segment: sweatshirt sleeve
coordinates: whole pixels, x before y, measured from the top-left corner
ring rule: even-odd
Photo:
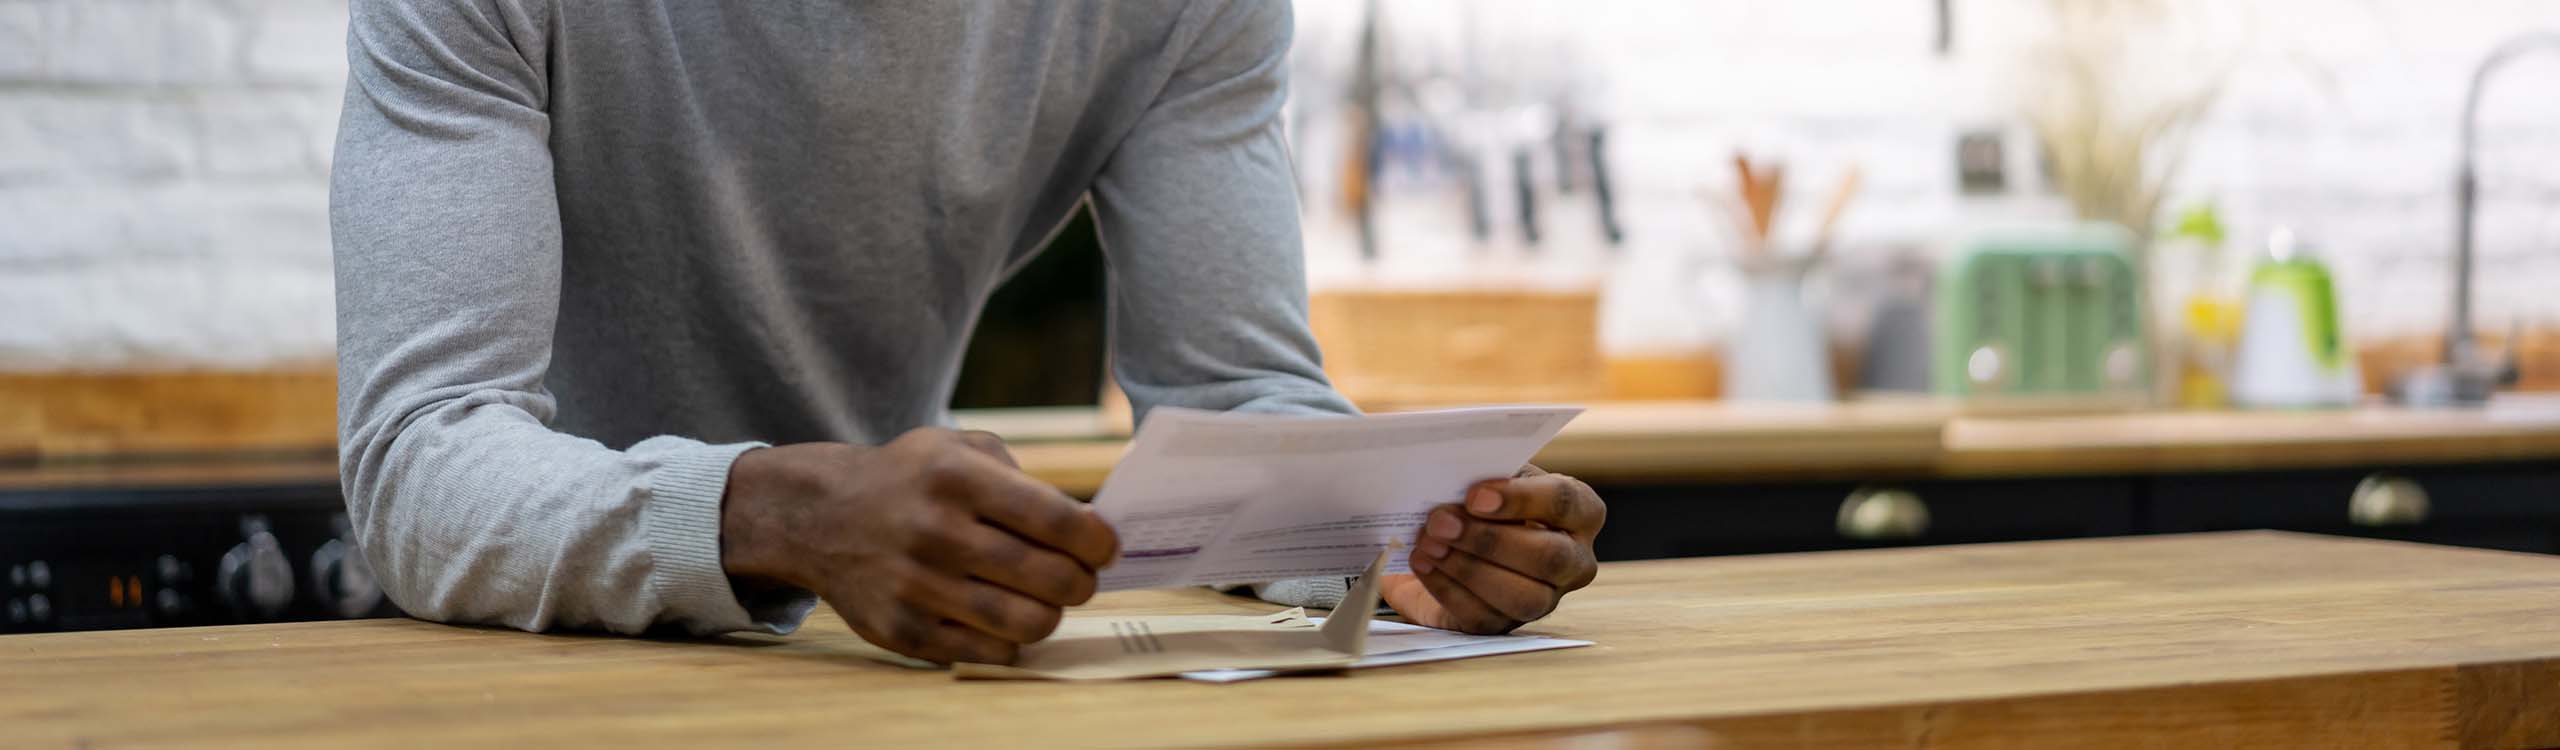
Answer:
[[[1286,94],[1286,57],[1292,23],[1287,2],[1187,5],[1198,17],[1178,26],[1177,63],[1156,99],[1114,151],[1092,188],[1093,206],[1110,270],[1109,326],[1114,375],[1141,418],[1156,405],[1174,405],[1204,409],[1351,414],[1354,408],[1327,383],[1307,320],[1305,281],[1293,174],[1279,119]]]
[[[681,630],[697,634],[753,629],[788,632],[815,602],[803,592],[770,592],[742,602],[722,569],[719,544],[720,507],[730,463],[753,444],[712,445],[676,437],[653,438],[623,451],[548,428],[556,405],[544,386],[560,292],[561,228],[549,154],[543,21],[496,0],[355,0],[348,35],[350,70],[330,192],[339,339],[339,423],[342,485],[361,548],[386,594],[407,613],[430,620],[498,624],[525,629]]]
[[[1286,98],[1286,57],[1292,34],[1291,6],[1286,1],[1188,5],[1199,22],[1182,24],[1190,39],[1175,46],[1181,56],[1158,97],[1109,159],[1093,190],[1095,213],[1111,273],[1109,323],[1114,374],[1140,419],[1156,405],[1243,411],[1355,414],[1357,410],[1327,382],[1307,319],[1307,302],[1295,181],[1279,115]],[[1342,598],[1344,581],[1332,578],[1287,580],[1252,586],[1258,596],[1283,605],[1331,607]]]

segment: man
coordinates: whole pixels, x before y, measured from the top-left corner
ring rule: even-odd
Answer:
[[[1089,198],[1109,254],[1114,374],[1135,404],[1276,412],[1351,413],[1323,378],[1307,328],[1291,170],[1278,127],[1291,18],[1285,2],[885,3],[826,1],[559,3],[540,0],[356,0],[332,202],[338,285],[343,485],[371,567],[394,602],[421,618],[524,627],[790,631],[822,597],[870,642],[925,660],[1006,663],[1094,592],[1094,572],[1117,554],[1113,532],[1072,499],[1018,471],[994,436],[939,429],[964,343],[990,290]],[[1385,601],[1422,624],[1495,633],[1549,613],[1563,593],[1589,583],[1603,506],[1580,481],[1530,470],[1435,512],[1409,576],[1384,583]],[[1267,598],[1321,606],[1340,581],[1290,581],[1258,588]]]

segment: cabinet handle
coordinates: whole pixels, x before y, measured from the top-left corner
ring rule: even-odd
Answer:
[[[2428,495],[2418,483],[2404,477],[2377,473],[2364,478],[2352,492],[2347,510],[2350,522],[2358,526],[2379,527],[2423,524],[2429,519],[2431,507]]]
[[[1906,540],[1917,538],[1926,533],[1930,523],[1930,510],[1915,492],[1899,488],[1860,487],[1849,494],[1839,507],[1837,518],[1837,530],[1842,537],[1868,541]]]

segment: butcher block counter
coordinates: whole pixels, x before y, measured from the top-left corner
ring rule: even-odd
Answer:
[[[1796,406],[1701,402],[1595,403],[1536,458],[1542,466],[1589,480],[1610,503],[1610,523],[1597,548],[1604,561],[2271,528],[2523,551],[2560,552],[2560,421],[2560,401],[2511,400],[2487,409],[2426,411],[2381,407],[2313,412],[2126,412],[2068,415],[2020,413],[1921,399]],[[271,442],[245,454],[215,450],[209,436],[177,452],[83,452],[104,442],[63,441],[63,450],[0,456],[0,512],[54,510],[90,518],[140,509],[213,508],[287,514],[325,533],[339,504],[332,447]],[[1025,470],[1078,496],[1095,493],[1126,447],[1125,421],[1090,408],[962,412],[958,424],[1002,434]]]
[[[2504,396],[2489,409],[2417,410],[2378,406],[2327,411],[2054,413],[1927,400],[1875,400],[1814,407],[1691,402],[1595,403],[1535,459],[1541,466],[1589,480],[1611,504],[1611,524],[1599,548],[1607,560],[2270,528],[2538,552],[2560,552],[2560,429],[2560,403],[2547,396]],[[965,413],[961,423],[1005,435],[1024,468],[1079,495],[1096,489],[1125,446],[1111,419],[1091,409]]]
[[[2560,460],[2560,404],[2504,411],[2424,411],[2382,407],[2314,412],[2128,412],[2058,416],[1982,414],[1933,400],[1889,400],[1831,405],[1762,405],[1721,402],[1605,402],[1593,405],[1537,457],[1542,466],[1601,482],[1711,482],[1838,477],[1996,478],[2424,463]],[[257,443],[255,451],[227,452],[212,440],[197,440],[176,453],[126,450],[53,450],[31,445],[0,453],[0,490],[83,487],[251,484],[328,480],[335,472],[330,445]],[[1126,447],[1125,421],[1090,407],[962,411],[958,424],[1004,435],[1025,470],[1076,495],[1094,493]]]
[[[1895,399],[1830,405],[1781,405],[1720,402],[1605,402],[1591,405],[1536,460],[1546,468],[1608,483],[1777,480],[1828,476],[1986,478],[2061,476],[2130,471],[2149,473],[2560,459],[2560,401],[2525,401],[2494,410],[2418,410],[2383,407],[2321,411],[2134,411],[2070,415],[2006,413],[1926,399]],[[1096,409],[1066,408],[963,412],[960,424],[1004,435],[1025,469],[1073,493],[1086,495],[1097,489],[1125,446],[1124,424]]]
[[[1615,563],[1532,632],[1597,641],[1596,647],[1222,685],[1167,680],[1095,684],[956,682],[946,673],[879,664],[836,618],[822,613],[795,635],[692,640],[534,634],[391,619],[0,637],[0,723],[12,744],[103,747],[200,743],[268,747],[774,745],[1010,747],[1282,746],[1581,747],[1733,745],[1803,747],[2526,747],[2560,745],[2560,558],[2270,531]],[[1197,590],[1105,594],[1086,611],[1244,613],[1272,606]]]

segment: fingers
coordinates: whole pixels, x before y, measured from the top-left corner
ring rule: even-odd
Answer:
[[[1543,618],[1554,610],[1561,596],[1560,591],[1551,584],[1526,576],[1462,550],[1447,550],[1429,564],[1432,574],[1449,578],[1492,610],[1510,621],[1527,622]]]
[[[1001,437],[991,432],[980,430],[967,430],[956,433],[963,443],[976,450],[998,460],[1008,467],[1019,469],[1019,463],[1010,453]]]
[[[898,607],[873,607],[862,613],[839,611],[858,634],[869,642],[902,655],[942,664],[960,663],[1011,664],[1019,656],[1019,645],[954,622],[936,619],[916,611]]]
[[[893,596],[913,610],[956,623],[1012,644],[1025,644],[1038,641],[1054,631],[1063,616],[1060,609],[998,586],[981,581],[966,579],[936,571],[917,569],[903,577],[893,591]]]
[[[985,524],[974,517],[950,519],[957,526],[948,531],[946,538],[934,539],[930,547],[915,551],[918,558],[943,570],[981,579],[1054,606],[1075,606],[1089,601],[1096,589],[1095,573],[1062,553]]]
[[[1469,517],[1452,506],[1444,506],[1433,511],[1426,523],[1416,551],[1442,556],[1449,549],[1461,550],[1562,591],[1571,591],[1589,584],[1596,577],[1597,561],[1586,542],[1557,530]]]
[[[1465,502],[1466,511],[1480,518],[1510,521],[1533,521],[1561,529],[1585,541],[1595,536],[1607,518],[1605,505],[1587,484],[1566,475],[1541,473],[1479,483],[1470,492]]]
[[[1432,562],[1416,569],[1417,576],[1441,610],[1440,627],[1476,634],[1502,634],[1517,628],[1523,622],[1507,617]]]
[[[1064,553],[1089,569],[1104,568],[1118,555],[1117,535],[1098,517],[1067,495],[1011,467],[999,466],[994,458],[972,453],[945,458],[937,474],[949,490],[955,492],[976,515],[1023,538]]]

